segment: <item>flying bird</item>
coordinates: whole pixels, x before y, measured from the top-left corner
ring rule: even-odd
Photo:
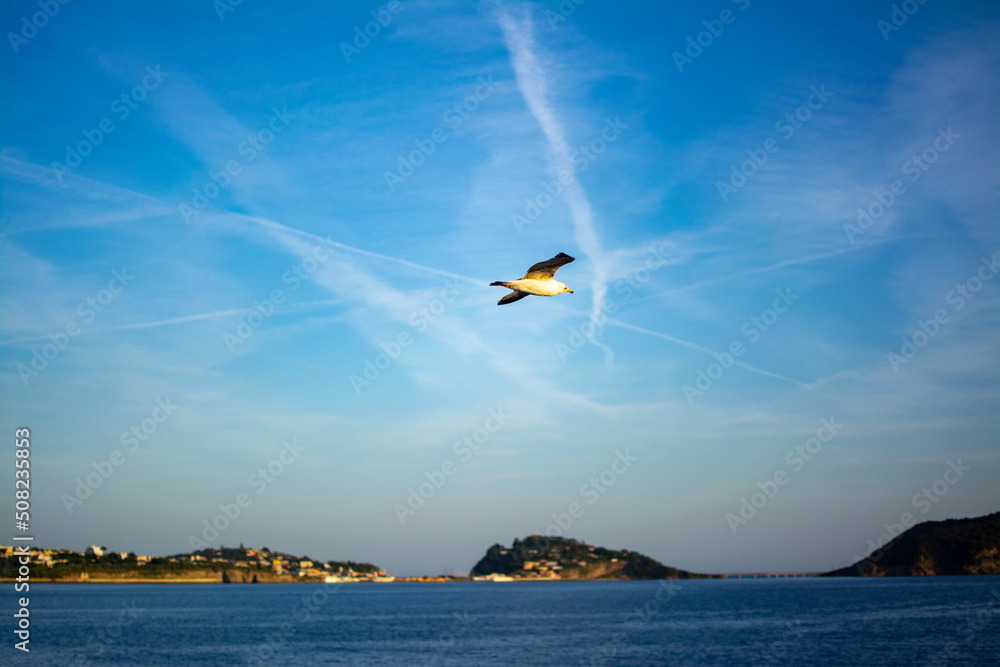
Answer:
[[[574,261],[574,258],[564,253],[560,253],[553,258],[531,266],[523,278],[518,280],[493,282],[490,286],[505,286],[513,291],[500,299],[497,305],[503,305],[517,301],[529,295],[552,296],[565,292],[573,293],[573,291],[563,283],[554,279],[555,272],[562,266]]]

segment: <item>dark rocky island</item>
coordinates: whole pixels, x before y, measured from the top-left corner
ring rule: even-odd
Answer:
[[[913,526],[853,565],[826,573],[820,576],[920,576],[943,575],[1000,575],[1000,511],[983,517],[924,522]],[[891,525],[886,528],[886,536],[898,531]]]
[[[672,579],[709,578],[710,575],[697,574],[666,566],[651,558],[636,552],[625,550],[611,550],[601,547],[595,547],[573,539],[532,535],[520,540],[516,538],[510,548],[497,544],[490,547],[484,556],[471,570],[470,576],[477,579],[503,577],[538,580],[554,579],[569,580],[623,579]]]

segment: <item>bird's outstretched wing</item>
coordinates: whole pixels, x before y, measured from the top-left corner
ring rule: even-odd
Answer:
[[[547,280],[552,279],[556,271],[562,266],[575,260],[576,259],[562,252],[553,258],[536,264],[530,267],[523,279]]]
[[[498,305],[503,305],[517,301],[530,295],[527,293],[514,290],[509,293],[503,297],[498,301]]]

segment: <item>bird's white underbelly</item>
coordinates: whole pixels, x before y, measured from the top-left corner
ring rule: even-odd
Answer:
[[[563,292],[565,287],[561,282],[552,280],[547,281],[543,281],[532,279],[522,279],[514,281],[510,281],[506,283],[508,287],[530,294],[542,296],[554,296]]]

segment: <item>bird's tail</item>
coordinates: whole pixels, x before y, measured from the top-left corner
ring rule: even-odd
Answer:
[[[498,281],[490,284],[490,286],[500,286],[509,287],[508,283],[503,281]]]

